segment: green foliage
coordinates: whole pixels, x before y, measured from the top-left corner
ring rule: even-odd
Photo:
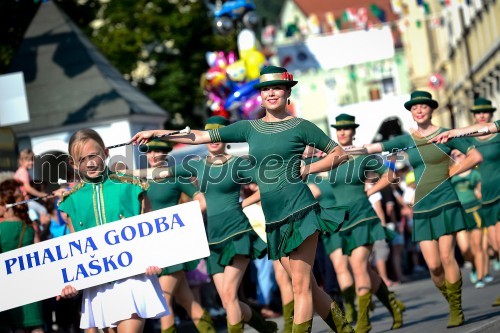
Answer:
[[[147,0],[115,0],[103,5],[97,17],[97,23],[103,25],[92,32],[92,40],[116,68],[172,115],[180,113],[186,124],[168,124],[177,127],[187,124],[191,126],[200,126],[203,120],[194,118],[193,113],[194,107],[203,103],[203,97],[200,85],[200,77],[208,68],[205,59],[206,51],[235,49],[235,40],[214,35],[212,22],[203,1]],[[139,61],[143,71],[137,71]]]

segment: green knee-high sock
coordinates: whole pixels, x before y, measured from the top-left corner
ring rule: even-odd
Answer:
[[[372,294],[373,293],[369,292],[364,295],[358,296],[358,319],[355,330],[356,333],[366,333],[370,331],[372,327],[370,322],[369,313]]]
[[[327,316],[324,320],[329,327],[335,332],[340,333],[354,333],[354,330],[348,321],[340,308],[336,302],[332,302],[330,307],[330,311]]]
[[[311,333],[312,327],[312,323],[313,319],[309,320],[300,324],[297,324],[293,323],[292,328],[292,333]]]
[[[351,285],[351,286],[341,291],[344,300],[345,314],[346,318],[349,323],[355,322],[357,319],[357,313],[355,305],[355,298],[356,296],[355,289],[354,285]]]
[[[177,329],[175,324],[171,326],[166,329],[163,329],[162,328],[161,333],[177,333]]]
[[[462,277],[458,281],[454,283],[450,283],[446,280],[445,282],[448,293],[448,298],[450,310],[450,318],[447,327],[449,328],[459,326],[464,323],[464,316],[462,308],[462,303],[461,299],[462,291]]]
[[[292,301],[282,306],[284,307],[283,308],[283,313],[284,325],[283,329],[281,333],[291,333],[292,331],[293,322],[294,308],[294,301]]]
[[[214,327],[212,319],[209,313],[205,310],[204,309],[203,314],[198,323],[198,324],[195,325],[198,332],[201,333],[215,333],[216,331],[215,327]]]
[[[236,324],[232,325],[227,322],[228,333],[243,333],[244,329],[244,323],[242,319],[241,321]]]
[[[249,321],[248,322],[249,325],[255,329],[260,333],[273,333],[277,332],[278,328],[277,324],[275,322],[271,321],[267,321],[258,313],[253,309],[252,310],[252,315]]]
[[[403,323],[403,317],[402,313],[403,309],[399,306],[403,303],[396,299],[394,293],[390,292],[387,287],[382,279],[379,287],[375,294],[376,296],[381,302],[390,312],[393,318],[393,324],[391,329],[396,329],[401,327]]]
[[[449,300],[448,299],[448,293],[446,285],[446,283],[442,283],[444,284],[441,286],[436,286],[448,303]]]

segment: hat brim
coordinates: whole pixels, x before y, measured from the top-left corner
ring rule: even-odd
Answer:
[[[495,107],[490,107],[492,108],[476,109],[478,110],[471,109],[470,112],[475,113],[493,112],[497,111]]]
[[[415,105],[420,104],[424,104],[429,106],[433,109],[437,109],[439,105],[438,102],[432,99],[422,99],[418,100],[414,99],[416,100],[411,100],[404,103],[404,107],[408,110],[410,111],[412,106]]]
[[[296,85],[298,82],[298,81],[278,80],[272,80],[270,81],[269,81],[258,83],[253,86],[255,89],[259,90],[265,87],[273,86],[284,85],[288,87],[292,87]]]
[[[330,126],[336,129],[342,129],[351,128],[355,129],[355,128],[359,127],[359,124],[337,125],[333,124]]]

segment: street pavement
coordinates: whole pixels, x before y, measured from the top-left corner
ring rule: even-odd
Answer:
[[[397,297],[401,299],[406,305],[406,310],[404,314],[404,327],[394,332],[401,333],[436,333],[440,332],[455,333],[500,332],[500,307],[491,307],[491,303],[500,295],[500,272],[491,271],[491,275],[496,279],[482,289],[475,289],[469,280],[469,270],[463,269],[461,274],[464,274],[463,305],[466,321],[463,326],[452,329],[446,329],[449,311],[448,305],[440,293],[434,286],[431,280],[427,278],[412,282],[406,283],[391,289],[396,292]],[[371,314],[373,328],[371,333],[390,332],[392,320],[386,308],[373,296],[376,306],[375,311]],[[312,333],[323,333],[330,332],[329,328],[320,317],[314,316]],[[275,319],[281,329],[283,325],[283,317]],[[245,332],[257,332],[246,325]]]

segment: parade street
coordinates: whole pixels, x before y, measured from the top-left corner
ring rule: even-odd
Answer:
[[[445,333],[500,332],[500,307],[490,307],[492,303],[500,293],[500,272],[496,272],[492,269],[490,274],[495,277],[494,281],[482,289],[475,289],[468,278],[469,270],[461,270],[464,275],[463,306],[466,321],[463,326],[452,329],[446,329],[449,312],[448,306],[441,294],[437,292],[430,278],[423,279],[405,284],[394,289],[398,297],[406,304],[406,311],[404,315],[404,327],[395,331],[390,330],[392,319],[387,311],[377,299],[373,297],[376,307],[372,317],[372,333],[385,332],[412,333]],[[330,332],[329,327],[316,315],[313,322],[312,333]],[[281,329],[283,323],[282,316],[276,320]],[[256,332],[246,325],[245,332]]]

